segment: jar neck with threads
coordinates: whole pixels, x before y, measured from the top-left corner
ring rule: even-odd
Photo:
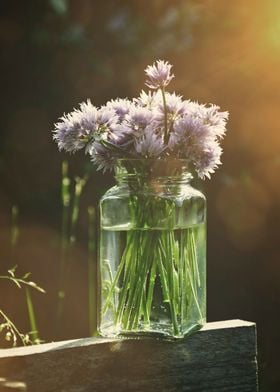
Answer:
[[[159,159],[119,159],[115,169],[115,178],[119,186],[120,185],[128,185],[132,190],[139,191],[151,191],[160,193],[167,190],[171,191],[180,189],[182,186],[189,185],[193,177],[188,166],[188,162],[186,160],[178,159],[167,159],[163,160]]]

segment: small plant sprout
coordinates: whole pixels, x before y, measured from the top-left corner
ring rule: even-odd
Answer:
[[[30,274],[29,272],[19,277],[16,274],[17,265],[9,269],[7,275],[0,275],[0,279],[7,280],[11,282],[16,285],[20,289],[25,289],[26,291],[28,311],[30,324],[33,330],[25,334],[19,331],[15,324],[6,314],[1,308],[0,311],[0,334],[5,334],[5,340],[9,342],[14,346],[18,345],[19,343],[23,345],[32,344],[37,344],[41,342],[38,332],[36,322],[35,315],[32,302],[30,293],[29,289],[34,289],[42,293],[45,293],[45,290],[38,285],[34,281],[29,280]]]

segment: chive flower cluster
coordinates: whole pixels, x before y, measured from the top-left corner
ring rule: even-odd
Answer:
[[[53,132],[53,138],[57,142],[59,149],[74,152],[84,148],[86,153],[90,155],[92,162],[96,165],[98,170],[108,171],[114,168],[118,159],[124,158],[145,159],[185,159],[195,170],[200,178],[210,177],[220,163],[221,150],[220,141],[226,131],[226,124],[228,117],[228,112],[221,112],[219,106],[211,104],[206,105],[184,99],[179,95],[167,92],[166,88],[174,77],[171,73],[172,66],[167,62],[159,60],[145,69],[147,79],[145,84],[149,88],[148,92],[142,91],[139,97],[131,100],[118,98],[110,101],[98,108],[92,104],[90,100],[81,103],[79,108],[61,117]]]

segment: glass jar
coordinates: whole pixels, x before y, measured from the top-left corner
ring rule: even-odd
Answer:
[[[206,200],[201,192],[190,185],[192,177],[185,160],[151,160],[123,159],[118,162],[115,174],[117,185],[108,190],[100,201],[100,220],[101,228],[99,250],[99,333],[103,336],[109,337],[146,334],[180,338],[200,328],[206,322]]]

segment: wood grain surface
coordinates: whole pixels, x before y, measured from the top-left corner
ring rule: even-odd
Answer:
[[[113,391],[120,392],[132,391],[147,392],[199,391],[208,392],[254,392],[258,390],[257,381],[256,327],[254,323],[238,320],[232,320],[205,324],[204,328],[187,338],[174,341],[147,338],[135,339],[118,339],[90,338],[44,344],[37,346],[0,350],[0,391],[57,392],[109,392]]]

